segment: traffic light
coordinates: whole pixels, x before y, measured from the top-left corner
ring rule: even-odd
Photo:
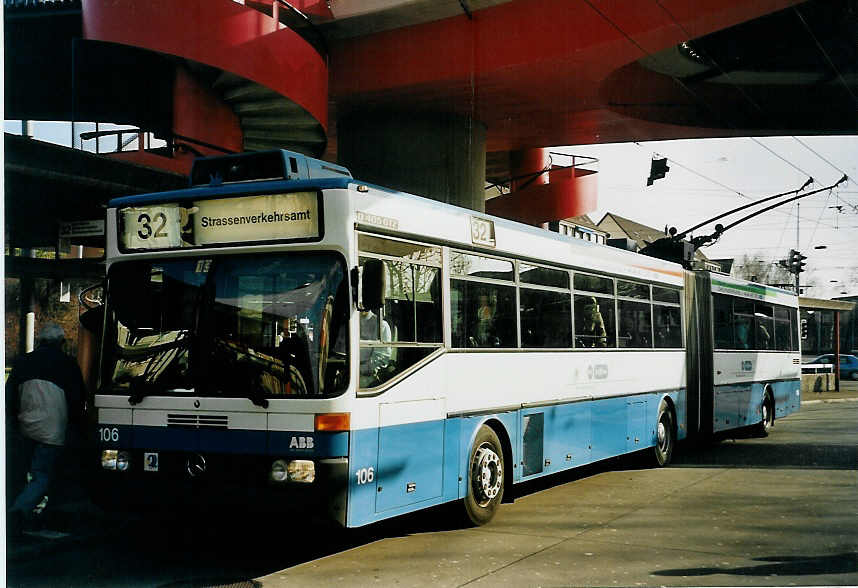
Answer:
[[[662,158],[660,159],[652,159],[651,164],[651,170],[647,182],[647,187],[653,184],[656,179],[663,179],[670,168],[667,164],[667,158]]]
[[[806,340],[808,337],[808,321],[806,318],[802,318],[800,322],[800,328],[801,326],[800,335],[802,340]]]
[[[808,258],[796,250],[790,250],[788,261],[788,268],[790,272],[797,275],[804,271],[804,266],[806,266],[806,262],[804,260]]]

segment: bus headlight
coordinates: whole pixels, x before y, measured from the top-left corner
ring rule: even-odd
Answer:
[[[130,468],[131,456],[129,452],[125,451],[118,451],[116,459],[116,469],[119,471],[126,471]]]
[[[279,459],[272,462],[270,477],[273,482],[277,483],[281,483],[287,481],[287,464],[283,459]]]
[[[315,474],[314,462],[309,460],[294,460],[289,462],[287,468],[288,478],[290,482],[303,483],[310,483],[314,482]]]
[[[130,452],[112,449],[107,450],[103,450],[101,454],[101,465],[103,469],[112,470],[126,471],[130,468],[131,456]]]
[[[101,456],[101,462],[102,468],[109,470],[116,470],[117,462],[117,458],[118,450],[103,450]]]
[[[272,464],[270,474],[270,480],[275,483],[312,483],[315,479],[315,465],[313,461],[309,460],[293,460],[288,462],[282,459],[277,459]]]

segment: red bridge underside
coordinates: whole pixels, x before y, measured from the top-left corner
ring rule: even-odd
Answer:
[[[487,125],[487,152],[537,147],[736,134],[726,129],[715,130],[648,122],[627,116],[613,105],[652,102],[651,95],[671,78],[653,72],[635,77],[633,85],[606,84],[612,73],[627,65],[686,41],[797,4],[796,0],[661,0],[594,1],[572,0],[520,0],[477,11],[470,21],[466,15],[346,41],[331,48],[331,95],[338,108],[366,108],[373,107],[434,110],[440,107],[473,117]],[[679,117],[685,117],[681,107],[694,101],[677,87],[672,98],[678,102]]]

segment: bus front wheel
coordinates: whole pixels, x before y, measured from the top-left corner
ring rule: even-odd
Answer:
[[[503,453],[500,441],[497,435],[490,427],[483,425],[478,431],[469,455],[468,492],[464,499],[464,508],[468,521],[475,525],[482,525],[488,523],[493,517],[502,500],[504,489],[504,462]]]

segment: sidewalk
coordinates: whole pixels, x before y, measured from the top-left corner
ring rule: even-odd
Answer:
[[[819,402],[831,402],[858,401],[858,381],[844,380],[840,380],[840,391],[827,391],[819,393],[809,392],[802,393],[801,402],[804,404]]]

